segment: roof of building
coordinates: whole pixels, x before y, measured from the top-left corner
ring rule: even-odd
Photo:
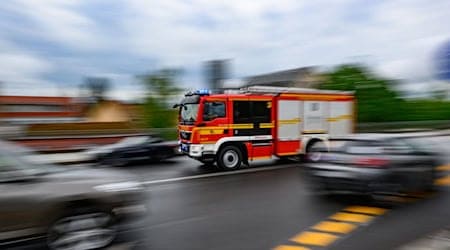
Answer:
[[[66,97],[44,96],[0,96],[0,104],[25,104],[46,105],[67,105],[71,103],[73,98],[71,97]]]
[[[302,67],[288,70],[278,71],[270,73],[252,76],[247,78],[246,86],[261,85],[284,86],[291,83],[298,79],[311,73],[314,67]]]

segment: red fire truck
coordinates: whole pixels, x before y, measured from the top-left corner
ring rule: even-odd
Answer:
[[[216,162],[218,167],[224,170],[234,170],[240,168],[242,163],[246,164],[250,161],[275,157],[281,158],[305,155],[310,161],[317,161],[321,154],[313,154],[314,148],[321,143],[326,143],[330,136],[347,134],[353,132],[354,106],[354,97],[352,92],[333,91],[309,89],[253,86],[235,91],[225,91],[219,94],[213,94],[205,90],[188,93],[175,107],[179,107],[179,123],[178,127],[179,135],[180,151],[189,156],[206,164],[212,164]]]

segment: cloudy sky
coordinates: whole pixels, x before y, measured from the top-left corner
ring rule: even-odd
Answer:
[[[450,0],[399,0],[372,1],[338,0],[319,1],[275,0],[242,1],[238,0],[168,0],[164,1],[140,0],[12,0],[3,2],[0,6],[0,70],[1,92],[9,94],[49,95],[74,95],[85,76],[106,76],[113,80],[114,85],[110,92],[110,96],[122,99],[132,99],[142,95],[142,88],[133,76],[164,67],[181,67],[185,72],[179,82],[190,87],[204,87],[202,61],[214,59],[232,59],[232,77],[236,79],[255,74],[310,65],[328,66],[350,62],[362,62],[370,65],[378,73],[387,77],[401,79],[411,84],[411,89],[420,91],[433,77],[433,55],[438,47],[450,39]]]

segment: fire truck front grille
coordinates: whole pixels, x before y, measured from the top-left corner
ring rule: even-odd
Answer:
[[[181,133],[180,131],[180,138],[184,140],[190,140],[191,138],[191,134],[193,133],[189,132],[182,131]]]

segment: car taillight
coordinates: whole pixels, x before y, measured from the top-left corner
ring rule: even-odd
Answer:
[[[354,164],[363,167],[367,167],[380,168],[387,167],[387,166],[389,163],[389,161],[384,159],[376,158],[360,158],[356,160],[355,159]]]

